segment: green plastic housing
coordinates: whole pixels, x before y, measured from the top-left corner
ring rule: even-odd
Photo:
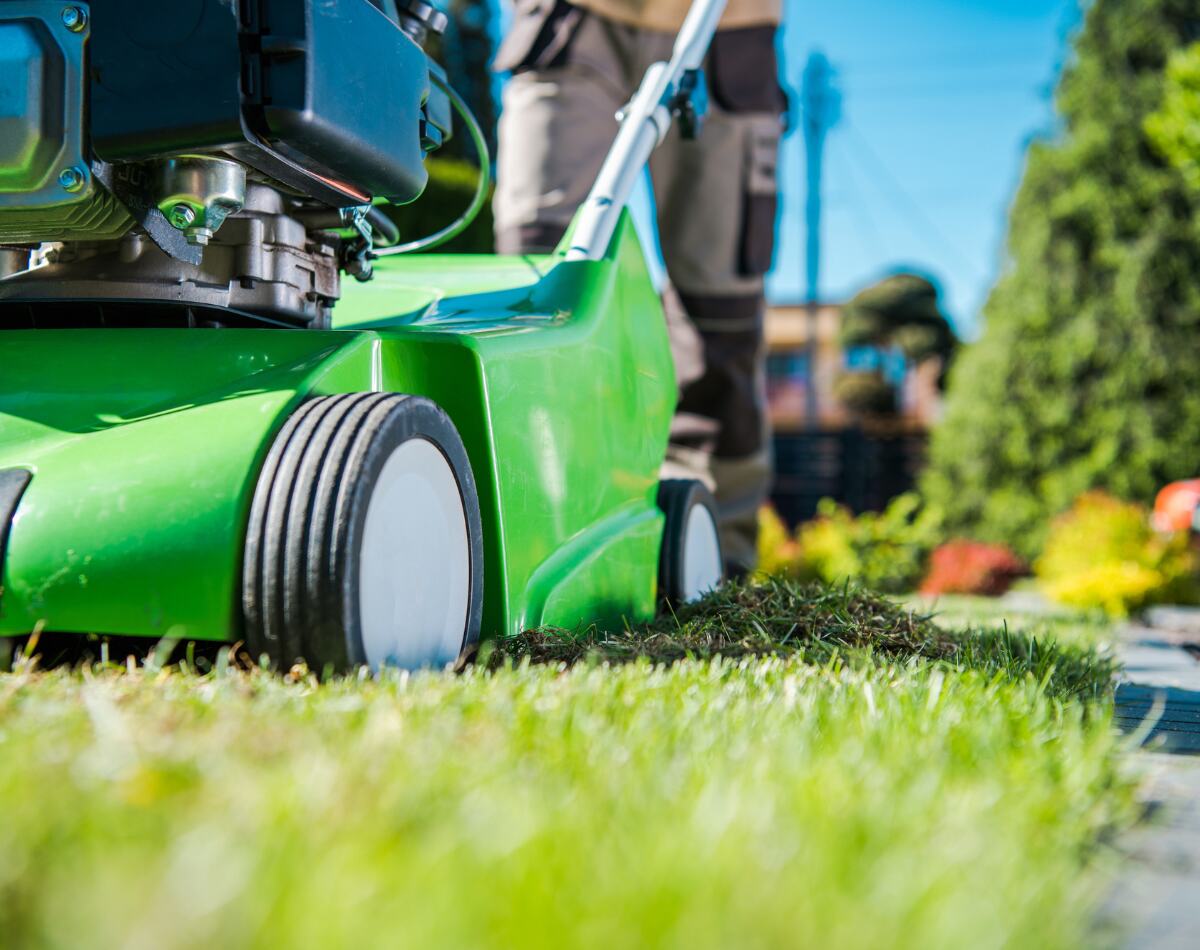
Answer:
[[[633,228],[626,217],[605,260],[567,263],[557,255],[540,258],[425,256],[384,261],[369,284],[348,287],[331,330],[81,330],[0,332],[0,469],[22,467],[34,474],[13,518],[0,595],[0,635],[51,631],[225,640],[239,639],[241,562],[250,498],[269,443],[293,408],[310,395],[363,391],[390,391],[426,395],[448,411],[465,441],[479,488],[485,543],[484,635],[510,635],[538,625],[615,625],[654,613],[662,518],[654,500],[677,393],[665,322]]]

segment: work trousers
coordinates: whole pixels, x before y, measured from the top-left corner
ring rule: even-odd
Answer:
[[[752,571],[756,560],[757,510],[768,495],[771,469],[769,426],[766,412],[763,277],[772,261],[777,200],[776,166],[784,101],[778,84],[773,25],[718,32],[706,64],[711,101],[699,138],[685,141],[674,129],[650,160],[663,257],[671,284],[663,295],[680,393],[663,476],[699,478],[715,492],[727,565],[735,572]],[[616,112],[629,101],[649,64],[668,59],[675,36],[617,23],[559,0],[519,1],[514,25],[498,54],[497,67],[515,72],[504,90],[494,211],[498,251],[504,254],[553,250],[589,190],[617,130]]]

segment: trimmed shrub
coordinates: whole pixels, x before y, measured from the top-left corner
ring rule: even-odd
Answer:
[[[1028,574],[1028,566],[1006,546],[966,540],[953,540],[936,548],[930,558],[930,570],[920,588],[922,594],[930,596],[953,593],[992,596],[1000,596],[1010,588],[1014,580]]]
[[[931,280],[916,274],[898,272],[857,293],[843,308],[840,338],[843,347],[863,346],[898,347],[909,361],[918,362],[934,357],[949,358],[957,342],[954,332],[940,308],[937,289]]]
[[[1055,600],[1071,606],[1103,609],[1108,615],[1121,617],[1152,603],[1196,603],[1200,598],[1195,556],[1187,533],[1159,534],[1152,529],[1146,509],[1099,492],[1090,492],[1080,497],[1070,511],[1053,520],[1043,555],[1035,563],[1035,572],[1045,593]]]
[[[897,410],[897,394],[895,386],[886,380],[881,372],[874,370],[869,371],[844,371],[834,381],[833,393],[837,401],[851,412],[866,415],[894,415]]]
[[[820,503],[816,519],[800,526],[798,533],[800,552],[800,574],[836,584],[848,580],[884,593],[899,593],[914,590],[924,574],[928,557],[940,537],[940,519],[934,510],[924,507],[916,493],[907,493],[895,498],[882,513],[869,512],[856,516],[827,498]]]

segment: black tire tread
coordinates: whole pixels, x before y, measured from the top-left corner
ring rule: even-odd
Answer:
[[[315,665],[345,668],[361,661],[361,644],[347,631],[348,552],[355,512],[365,509],[374,480],[361,476],[373,452],[378,456],[378,439],[396,417],[426,420],[424,424],[448,427],[457,443],[455,471],[466,501],[475,570],[466,645],[474,645],[481,606],[482,550],[476,489],[464,449],[447,417],[434,404],[418,397],[385,393],[354,393],[310,398],[292,413],[274,440],[263,463],[250,511],[243,569],[243,616],[247,646],[256,658],[263,653],[281,667],[303,658]]]
[[[684,599],[683,556],[684,537],[689,513],[694,506],[699,504],[708,508],[716,521],[718,508],[712,494],[701,481],[688,479],[665,479],[659,482],[657,503],[665,518],[659,565],[659,595],[671,604],[682,603]]]

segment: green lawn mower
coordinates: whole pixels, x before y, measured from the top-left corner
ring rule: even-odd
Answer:
[[[677,394],[663,312],[626,205],[649,156],[676,115],[693,125],[703,110],[698,70],[723,4],[702,2],[689,15],[671,61],[650,69],[591,194],[557,253],[537,258],[414,254],[452,236],[469,220],[407,243],[379,206],[416,201],[427,182],[423,159],[449,136],[455,110],[479,145],[479,128],[422,46],[445,17],[421,0],[101,0],[90,3],[0,0],[0,637],[45,632],[240,642],[282,666],[302,657],[314,668],[443,666],[479,641],[539,626],[618,625],[651,617],[661,599],[688,600],[721,582],[722,562],[712,499],[698,482],[659,480]],[[484,179],[470,214],[488,194]]]

